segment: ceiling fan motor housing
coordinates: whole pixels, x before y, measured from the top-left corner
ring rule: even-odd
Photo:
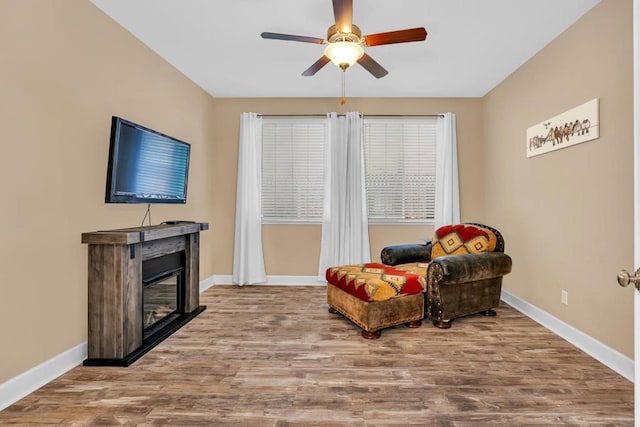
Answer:
[[[346,33],[338,31],[336,25],[330,26],[327,31],[327,43],[346,42],[350,42],[360,44],[362,41],[361,34],[361,30],[356,25],[352,24],[350,32]]]

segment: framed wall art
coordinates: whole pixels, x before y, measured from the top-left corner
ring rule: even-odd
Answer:
[[[535,156],[595,139],[599,137],[599,99],[596,98],[565,112],[546,120],[527,129],[526,142],[526,147],[527,157],[531,157]]]

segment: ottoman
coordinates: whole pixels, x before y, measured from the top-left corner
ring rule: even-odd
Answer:
[[[327,288],[327,301],[330,307],[329,312],[342,314],[361,328],[363,337],[369,339],[378,339],[381,335],[381,329],[401,324],[414,328],[420,327],[424,314],[424,293],[426,289],[426,263],[412,263],[392,266],[376,263],[331,267],[326,270]]]

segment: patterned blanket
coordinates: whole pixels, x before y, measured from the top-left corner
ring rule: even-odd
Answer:
[[[361,264],[331,267],[326,270],[326,278],[329,284],[335,286],[364,301],[382,301],[403,295],[422,293],[426,291],[426,275],[427,263],[413,263],[390,266],[378,263]]]

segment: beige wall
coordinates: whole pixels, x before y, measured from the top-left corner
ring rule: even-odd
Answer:
[[[603,0],[600,4],[483,98],[485,170],[493,172],[484,174],[485,218],[505,232],[507,252],[513,257],[513,272],[504,280],[506,290],[630,357],[633,353],[633,299],[631,290],[619,288],[615,280],[619,268],[633,268],[633,195],[632,0]],[[600,139],[527,159],[525,152],[525,134],[528,127],[594,98],[600,98]],[[568,291],[568,305],[561,305],[560,298],[563,289]]]
[[[514,258],[514,271],[505,278],[505,289],[625,354],[632,355],[632,293],[618,288],[614,279],[619,268],[632,266],[631,0],[605,0],[483,99],[352,99],[342,108],[336,99],[213,99],[85,0],[0,0],[0,124],[3,136],[0,163],[0,189],[5,198],[0,213],[4,226],[0,256],[3,278],[0,287],[0,383],[86,341],[87,249],[80,241],[81,232],[138,225],[146,206],[108,205],[103,202],[110,115],[119,115],[192,143],[193,154],[190,174],[189,203],[185,206],[153,206],[153,223],[178,218],[210,222],[212,228],[202,235],[201,278],[231,274],[239,116],[244,110],[271,114],[361,111],[367,114],[429,114],[450,111],[457,113],[461,192],[462,220],[482,220],[504,231],[508,253]],[[530,159],[525,158],[525,128],[595,97],[601,98],[601,137],[597,140]],[[316,275],[321,227],[314,225],[265,225],[263,246],[269,275]],[[372,258],[387,244],[418,241],[432,233],[430,226],[371,226]],[[560,289],[569,291],[569,306],[560,305]]]
[[[480,139],[482,133],[481,112],[481,100],[476,98],[451,99],[447,98],[428,99],[360,98],[349,99],[346,105],[340,106],[338,98],[303,99],[299,98],[277,99],[253,98],[249,99],[224,99],[216,98],[214,121],[222,125],[216,126],[214,142],[214,185],[217,190],[214,196],[214,216],[216,244],[214,248],[214,269],[217,274],[229,275],[232,271],[233,242],[235,207],[235,186],[237,170],[239,119],[241,112],[258,112],[264,114],[323,114],[330,111],[359,111],[365,114],[433,114],[450,111],[456,113],[460,175],[462,220],[476,220],[481,213],[483,201],[481,180],[483,173],[481,165],[482,150]],[[319,225],[279,225],[264,225],[263,245],[267,275],[290,275],[313,276],[317,274],[320,249],[321,229]],[[379,260],[380,249],[390,244],[419,242],[431,236],[433,230],[432,226],[380,226],[370,225],[370,232],[372,259]]]
[[[86,0],[0,0],[0,127],[2,131],[0,165],[2,240],[0,247],[0,347],[0,383],[87,340],[87,247],[81,243],[81,232],[140,225],[147,205],[109,205],[104,203],[104,194],[111,115],[118,115],[190,142],[192,149],[188,204],[178,206],[152,206],[153,223],[175,218],[211,221],[212,190],[210,175],[213,99],[161,59]],[[213,268],[210,262],[213,235],[208,231],[202,234],[202,257],[201,278],[213,275]]]

